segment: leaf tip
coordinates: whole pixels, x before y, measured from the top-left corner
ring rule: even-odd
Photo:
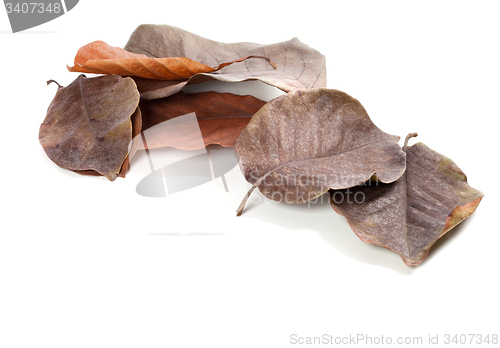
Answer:
[[[441,237],[456,226],[469,217],[476,209],[484,196],[480,196],[474,200],[464,205],[457,205],[451,213],[447,216],[445,225],[442,231]]]

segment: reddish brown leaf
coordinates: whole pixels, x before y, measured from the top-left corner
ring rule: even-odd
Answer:
[[[105,76],[89,79],[81,74],[76,80],[66,87],[59,87],[57,93],[48,109],[46,117],[40,128],[39,137],[40,142],[49,158],[61,167],[83,174],[98,174],[103,175],[110,180],[114,180],[120,173],[124,174],[124,163],[129,155],[133,155],[134,145],[129,149],[132,138],[132,126],[131,117],[134,113],[133,119],[135,126],[134,132],[138,133],[140,126],[140,113],[137,109],[139,96],[135,83],[131,78],[124,78],[116,76]]]
[[[252,96],[243,96],[226,93],[209,92],[190,94],[181,92],[169,97],[149,101],[141,100],[140,105],[143,116],[143,130],[147,130],[147,148],[151,149],[170,146],[187,150],[199,149],[202,144],[199,140],[200,131],[205,145],[216,144],[228,147],[233,146],[242,130],[246,127],[251,117],[266,103]],[[188,124],[176,125],[176,127],[169,127],[167,123],[165,127],[158,126],[161,124],[176,117],[195,112],[196,114],[196,121],[193,119],[187,123],[197,122],[197,125]]]
[[[249,60],[241,64],[235,64],[213,73],[206,73],[196,74],[187,81],[179,81],[180,86],[170,83],[139,86],[141,98],[146,99],[162,98],[176,93],[186,84],[193,84],[216,80],[231,82],[258,80],[287,92],[308,88],[326,87],[326,71],[325,56],[295,38],[289,41],[268,45],[245,42],[227,44],[207,39],[175,27],[164,25],[141,25],[132,34],[125,48],[128,51],[153,57],[185,57],[209,66],[217,66],[222,62],[252,55],[259,55],[268,57],[277,64],[276,70],[261,60]],[[141,87],[145,87],[144,94]]]
[[[80,48],[75,58],[73,67],[68,67],[69,71],[76,72],[106,74],[112,74],[122,76],[128,76],[141,77],[149,79],[164,80],[183,80],[200,73],[209,73],[214,72],[234,63],[242,62],[250,58],[259,58],[267,60],[269,64],[276,68],[275,64],[265,57],[255,55],[251,55],[219,64],[213,68],[185,57],[153,58],[148,57],[142,54],[134,54],[117,47],[112,47],[102,41],[96,41]]]
[[[256,186],[268,198],[276,201],[292,203],[304,203],[316,198],[332,188],[343,188],[352,187],[364,182],[375,174],[382,182],[391,182],[397,180],[405,171],[405,156],[397,142],[399,138],[385,133],[375,126],[359,101],[340,91],[324,89],[310,89],[288,93],[270,101],[256,113],[237,141],[235,149],[240,158],[240,166],[248,182],[254,185],[236,212],[240,215],[247,199]]]
[[[407,168],[405,174],[398,180],[391,184],[369,182],[365,185],[345,190],[331,192],[331,203],[334,210],[345,217],[358,237],[365,242],[385,247],[398,253],[407,266],[417,266],[426,257],[432,245],[442,236],[473,213],[483,197],[482,193],[468,185],[466,176],[452,160],[430,149],[420,142],[406,149]]]

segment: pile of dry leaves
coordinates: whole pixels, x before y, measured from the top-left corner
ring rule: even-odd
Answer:
[[[420,143],[408,147],[408,141],[416,133],[408,134],[402,149],[398,143],[400,137],[387,134],[375,126],[358,100],[342,92],[326,88],[325,56],[296,39],[270,45],[247,43],[218,43],[171,26],[142,25],[134,31],[124,49],[113,47],[101,41],[92,42],[78,51],[70,71],[105,75],[91,78],[81,75],[69,86],[59,87],[40,129],[39,140],[49,158],[61,167],[86,175],[101,175],[111,180],[125,176],[131,159],[137,150],[170,146],[192,151],[211,144],[234,147],[243,175],[253,186],[237,210],[240,216],[250,194],[256,187],[268,198],[279,202],[300,203],[308,202],[329,191],[333,209],[346,218],[354,231],[363,241],[388,248],[398,253],[408,266],[419,265],[435,241],[474,212],[484,194],[468,186],[465,175],[453,161]],[[184,86],[214,80],[230,82],[258,80],[281,89],[287,93],[267,103],[251,96],[211,92],[187,94],[181,91]],[[158,126],[166,121],[194,112],[204,143],[197,142],[191,127],[177,127],[174,132]],[[147,141],[138,141],[146,129],[155,130]]]

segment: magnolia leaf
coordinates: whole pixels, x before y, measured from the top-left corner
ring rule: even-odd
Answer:
[[[299,41],[297,38],[279,43],[266,45],[244,42],[227,44],[207,39],[175,27],[166,25],[141,25],[132,34],[124,49],[128,51],[153,57],[185,57],[209,66],[216,66],[223,62],[253,55],[269,57],[278,66],[275,70],[263,60],[248,60],[241,64],[234,64],[216,72],[196,74],[187,81],[180,81],[181,86],[169,83],[147,86],[145,91],[140,89],[142,99],[152,99],[165,97],[176,93],[183,85],[218,80],[229,82],[238,82],[250,80],[259,80],[287,92],[294,90],[309,88],[326,87],[326,69],[325,58],[322,54]]]
[[[46,117],[40,128],[39,137],[40,142],[49,158],[61,167],[84,174],[93,174],[92,170],[112,181],[121,173],[124,163],[136,144],[129,150],[132,139],[132,126],[131,117],[134,113],[135,132],[138,133],[137,125],[140,129],[140,113],[136,111],[139,101],[139,94],[132,78],[124,78],[117,76],[103,76],[89,79],[82,75],[66,87],[60,87],[48,109]]]
[[[214,68],[200,63],[184,57],[156,58],[151,58],[141,54],[136,54],[128,52],[120,48],[110,46],[102,41],[96,41],[80,48],[75,58],[73,67],[68,67],[69,71],[76,72],[106,74],[111,74],[123,76],[128,76],[141,77],[149,79],[164,80],[181,80],[186,79],[198,73],[209,73],[214,72],[234,63],[241,62],[251,58],[261,58],[268,61],[271,66],[275,68],[275,64],[265,57],[254,55],[250,55],[219,64]]]
[[[331,192],[331,205],[335,211],[346,218],[354,232],[365,242],[385,247],[398,253],[407,266],[417,266],[426,257],[431,247],[438,239],[473,213],[483,197],[482,193],[468,185],[466,176],[452,160],[432,150],[421,143],[406,147],[408,138],[417,134],[410,134],[405,143],[407,169],[404,175],[394,183],[384,184],[371,181],[364,185],[346,190]]]
[[[240,167],[247,181],[253,186],[236,212],[240,215],[249,196],[256,186],[268,198],[279,202],[300,203],[312,200],[329,190],[356,186],[368,180],[372,175],[376,175],[380,181],[388,183],[397,180],[405,171],[405,155],[398,144],[399,137],[386,134],[374,125],[363,107],[358,101],[345,93],[336,90],[322,89],[311,89],[289,93],[270,101],[256,113],[237,141],[235,148],[239,158]]]
[[[170,97],[147,101],[142,99],[140,106],[143,116],[143,130],[149,130],[147,143],[139,149],[146,147],[152,149],[170,146],[187,150],[196,150],[211,144],[217,144],[227,147],[233,147],[242,130],[246,127],[252,116],[266,103],[250,95],[243,96],[226,93],[209,92],[189,94],[181,92]],[[197,122],[197,126],[193,127],[185,123],[181,126],[173,127],[166,123],[164,128],[158,125],[174,118],[194,112],[197,117],[193,120],[189,119],[186,123]],[[200,132],[204,142],[198,140]]]

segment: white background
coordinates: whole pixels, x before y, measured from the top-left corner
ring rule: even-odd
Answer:
[[[294,347],[289,335],[304,337],[327,335],[338,337],[365,334],[375,337],[427,337],[438,335],[442,344],[445,334],[500,334],[499,302],[498,151],[497,147],[500,87],[500,4],[495,1],[416,1],[325,1],[321,2],[235,1],[109,1],[83,0],[71,11],[56,20],[24,32],[12,35],[5,10],[0,9],[2,158],[1,165],[2,229],[0,233],[0,348],[23,347]],[[224,191],[221,179],[163,199],[140,197],[134,189],[144,175],[137,163],[126,178],[110,182],[102,177],[83,177],[58,167],[48,159],[38,141],[38,130],[57,86],[44,83],[51,78],[66,86],[79,75],[66,71],[79,47],[97,39],[122,48],[135,28],[144,23],[173,25],[214,40],[225,42],[246,41],[269,44],[297,37],[326,56],[329,88],[340,89],[361,101],[375,124],[388,133],[403,136],[412,131],[420,134],[416,140],[453,159],[469,178],[470,185],[486,193],[475,214],[436,244],[420,267],[407,268],[398,255],[386,249],[363,243],[326,203],[307,206],[257,202],[259,192],[240,218],[234,212],[248,187],[237,167],[226,175],[230,193]]]

